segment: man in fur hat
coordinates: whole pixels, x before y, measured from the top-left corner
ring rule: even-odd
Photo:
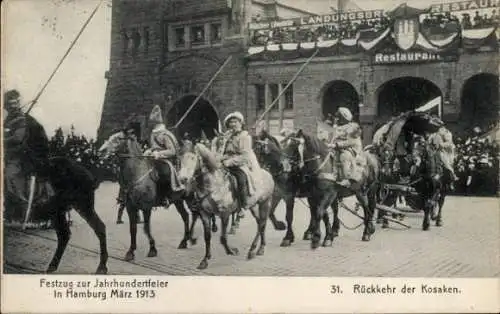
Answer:
[[[448,129],[444,127],[444,123],[440,121],[440,127],[438,131],[429,137],[429,143],[434,150],[438,152],[439,157],[443,165],[447,170],[450,174],[452,182],[458,180],[453,167],[455,156],[455,145],[453,141],[452,133]]]
[[[356,157],[362,152],[361,127],[355,122],[353,122],[353,116],[349,109],[341,106],[337,111],[335,119],[336,123],[330,144],[328,146],[334,149],[338,152],[338,158],[340,162],[340,167],[338,175],[338,184],[345,187],[349,187],[354,183],[361,181],[361,175],[362,169],[356,165]]]
[[[175,136],[166,127],[163,121],[161,110],[159,106],[155,105],[149,117],[149,121],[153,127],[150,138],[150,149],[145,152],[145,155],[152,155],[156,160],[155,165],[159,175],[159,192],[161,200],[164,205],[168,205],[168,201],[166,197],[169,191],[176,193],[184,190],[184,186],[179,181],[177,175],[177,171],[175,167],[175,160],[179,152],[179,145]]]
[[[253,179],[253,174],[260,166],[254,153],[252,147],[252,138],[246,130],[243,130],[244,118],[240,112],[232,112],[224,120],[224,124],[228,131],[224,136],[218,147],[214,147],[218,154],[220,155],[223,166],[229,169],[236,176],[241,193],[242,208],[248,209],[254,206],[257,200],[255,198],[255,183]]]

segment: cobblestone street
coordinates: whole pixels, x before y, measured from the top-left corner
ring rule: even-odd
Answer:
[[[500,220],[498,198],[482,198],[448,197],[443,210],[443,227],[432,226],[428,233],[421,230],[422,214],[409,214],[404,221],[413,228],[406,229],[395,224],[389,229],[381,229],[379,224],[371,242],[361,242],[362,228],[349,230],[341,226],[339,237],[335,239],[333,246],[311,251],[309,242],[301,239],[309,219],[309,210],[300,202],[296,203],[294,230],[297,240],[291,247],[283,248],[279,246],[285,231],[275,231],[269,221],[267,229],[267,243],[265,255],[246,261],[246,254],[256,230],[254,219],[247,213],[235,235],[229,235],[229,243],[240,250],[240,256],[226,256],[219,242],[219,232],[212,234],[212,258],[206,271],[195,269],[204,255],[204,244],[200,222],[195,232],[199,242],[185,250],[176,249],[183,235],[182,220],[173,206],[168,209],[159,209],[153,212],[152,231],[157,243],[158,257],[147,258],[148,242],[139,224],[138,247],[135,261],[131,263],[122,260],[129,245],[129,231],[126,212],[124,216],[125,224],[119,225],[115,224],[117,208],[115,201],[118,185],[110,183],[102,183],[97,193],[96,209],[107,226],[108,247],[110,255],[108,266],[109,274],[190,275],[294,276],[379,276],[410,277],[498,277]],[[30,230],[23,232],[7,227],[4,231],[4,273],[38,273],[44,271],[55,249],[56,237],[54,230]],[[72,212],[72,237],[57,273],[66,274],[88,274],[94,271],[98,263],[98,242],[93,232],[76,213]],[[353,227],[361,223],[360,219],[342,209],[339,217],[346,226]],[[285,215],[284,204],[280,204],[276,212],[278,219],[284,220]],[[347,199],[346,204],[352,204],[353,200]],[[220,230],[220,220],[216,221]]]

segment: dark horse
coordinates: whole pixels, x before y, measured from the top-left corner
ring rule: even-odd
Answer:
[[[46,220],[51,219],[52,223],[57,235],[57,247],[54,255],[48,267],[47,272],[51,273],[57,270],[71,236],[70,225],[67,218],[67,213],[74,208],[89,225],[95,233],[99,240],[100,248],[100,261],[95,274],[107,274],[107,263],[108,257],[106,233],[106,226],[95,211],[95,191],[99,184],[95,177],[86,169],[81,165],[65,157],[53,157],[48,160],[40,174],[46,178],[50,184],[54,192],[46,201],[34,203],[32,212],[36,219]],[[20,205],[21,203],[16,201],[16,196],[5,193],[5,207]]]
[[[379,148],[379,152],[382,163],[381,174],[381,187],[379,195],[379,202],[384,205],[390,207],[395,206],[398,196],[404,195],[407,203],[413,209],[417,211],[424,210],[423,230],[428,230],[430,226],[430,219],[435,220],[437,226],[442,226],[442,209],[451,181],[451,175],[445,171],[442,163],[437,152],[435,151],[423,139],[414,145],[411,154],[405,157],[401,157],[395,156],[394,151],[386,148]],[[382,222],[382,228],[388,228],[388,221],[385,217],[386,211],[379,209],[377,219],[378,223]],[[393,186],[408,187],[405,191],[392,188],[385,188],[386,183]],[[408,174],[409,180],[402,182],[400,174]]]
[[[339,229],[338,206],[339,199],[355,195],[364,211],[364,228],[362,240],[368,242],[375,229],[372,221],[376,204],[378,187],[379,163],[376,155],[366,150],[362,152],[360,157],[364,159],[365,163],[362,173],[362,178],[358,184],[349,188],[342,187],[335,182],[335,174],[337,167],[335,159],[335,152],[331,152],[325,143],[299,129],[295,134],[290,135],[286,144],[287,158],[291,158],[293,163],[298,165],[304,180],[307,184],[308,200],[312,216],[312,238],[311,247],[314,249],[318,247],[321,236],[320,221],[327,214],[326,209],[333,204],[334,219],[332,228],[327,228],[324,245],[330,245]]]
[[[138,210],[142,210],[144,219],[144,230],[149,240],[150,249],[147,257],[153,257],[157,255],[157,250],[155,245],[155,241],[151,233],[151,226],[150,221],[152,208],[158,204],[157,192],[158,175],[151,157],[144,156],[141,148],[135,136],[129,135],[122,131],[113,134],[99,149],[100,154],[118,154],[121,160],[120,167],[120,171],[126,183],[125,190],[126,199],[125,200],[129,220],[131,243],[130,247],[124,259],[129,261],[135,258]],[[168,194],[182,218],[184,223],[184,236],[180,243],[178,248],[182,249],[187,248],[187,243],[189,239],[194,245],[196,241],[191,237],[189,225],[189,214],[184,206],[182,195],[175,195],[173,192]]]
[[[271,205],[271,209],[270,218],[276,230],[287,230],[286,234],[281,243],[281,247],[289,247],[295,240],[295,236],[293,230],[293,225],[295,198],[307,196],[307,192],[302,186],[303,184],[300,170],[298,166],[298,162],[294,162],[292,158],[287,158],[287,154],[281,147],[281,143],[274,137],[264,130],[254,137],[254,150],[261,166],[270,172],[275,182],[275,188]],[[275,217],[275,211],[277,206],[282,199],[285,203],[286,207],[286,217],[287,225],[280,221]],[[312,214],[308,229],[304,232],[303,240],[310,240],[312,231]],[[322,218],[328,231],[330,227],[329,216],[326,213]],[[330,240],[325,238],[325,245],[329,245]],[[293,155],[293,147],[289,152]]]

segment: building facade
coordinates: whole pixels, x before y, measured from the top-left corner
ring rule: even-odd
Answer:
[[[175,126],[178,135],[200,136],[202,131],[211,138],[226,114],[237,109],[245,114],[249,128],[270,104],[275,104],[265,117],[272,133],[284,127],[299,128],[316,132],[318,121],[324,120],[340,106],[349,107],[363,127],[364,142],[368,144],[376,127],[398,113],[416,108],[438,99],[438,111],[453,131],[458,131],[477,126],[488,128],[499,121],[499,62],[496,17],[497,1],[470,1],[470,7],[433,6],[430,13],[403,5],[390,12],[378,10],[338,13],[323,16],[311,15],[305,9],[297,9],[293,18],[293,7],[277,7],[281,4],[264,1],[239,0],[131,1],[113,1],[111,61],[104,107],[98,137],[105,137],[131,117],[147,131],[147,117],[154,104],[160,104],[169,127]],[[479,8],[493,13],[483,22],[467,28],[466,21],[455,21],[448,13],[458,14],[487,2],[488,6]],[[191,112],[176,126],[178,122],[204,89],[206,89]],[[434,23],[435,13],[447,17],[444,24]],[[264,7],[266,19],[260,19]],[[307,62],[302,72],[295,74]],[[281,18],[277,12],[284,12]]]

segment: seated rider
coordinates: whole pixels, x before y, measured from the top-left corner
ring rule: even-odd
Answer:
[[[338,184],[345,187],[350,187],[352,184],[357,183],[361,180],[361,169],[356,169],[359,167],[355,167],[355,158],[362,152],[361,129],[358,123],[352,121],[353,117],[349,109],[341,106],[337,111],[335,117],[336,122],[330,143],[328,147],[335,149],[338,153],[338,158],[340,162]]]
[[[429,136],[429,143],[431,148],[438,153],[439,158],[443,165],[450,175],[451,180],[454,181],[459,180],[455,173],[453,167],[455,156],[455,145],[453,142],[453,137],[451,132],[445,127],[441,121],[439,131]]]
[[[224,135],[220,144],[216,149],[217,153],[221,158],[222,164],[236,177],[240,192],[241,208],[248,209],[254,206],[257,201],[255,194],[255,185],[252,179],[252,173],[260,168],[252,148],[252,139],[249,133],[245,130],[243,130],[244,118],[240,112],[232,112],[224,119],[224,124],[228,131]]]
[[[159,178],[158,192],[160,200],[164,206],[168,206],[169,203],[167,197],[170,192],[176,193],[184,190],[184,186],[179,181],[177,175],[177,169],[175,168],[177,164],[176,159],[180,151],[180,147],[176,138],[166,127],[163,121],[161,110],[159,106],[155,105],[149,117],[149,120],[153,127],[150,138],[149,149],[143,154],[153,156],[155,159],[155,166],[158,172]]]

